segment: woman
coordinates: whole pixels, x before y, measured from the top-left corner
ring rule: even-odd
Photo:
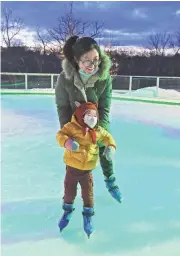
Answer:
[[[92,102],[98,105],[99,125],[109,132],[109,115],[111,103],[112,91],[112,80],[109,72],[111,65],[109,57],[104,54],[94,39],[87,37],[78,38],[78,36],[71,36],[64,45],[63,51],[65,58],[62,63],[63,70],[58,78],[55,90],[57,109],[61,128],[66,124],[71,121],[72,116],[76,109],[75,102],[77,101],[81,103]],[[101,143],[99,150],[100,162],[105,178],[106,186],[112,196],[119,202],[120,192],[118,186],[115,185],[115,178],[113,172],[113,162],[107,160],[104,154],[105,147]]]

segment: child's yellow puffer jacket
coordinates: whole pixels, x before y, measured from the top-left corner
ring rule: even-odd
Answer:
[[[93,144],[91,136],[89,132],[84,136],[82,127],[76,120],[74,116],[72,116],[72,118],[71,122],[67,123],[61,130],[57,132],[56,138],[58,143],[61,147],[64,147],[66,141],[70,138],[74,140],[79,143],[80,146],[77,152],[71,152],[70,150],[66,149],[64,155],[64,161],[66,165],[76,168],[80,170],[91,170],[95,168],[96,167],[99,155],[99,148],[97,144]],[[110,145],[115,147],[116,149],[116,144],[112,136],[103,128],[99,126],[95,129],[97,140],[98,142],[102,142],[106,146]]]

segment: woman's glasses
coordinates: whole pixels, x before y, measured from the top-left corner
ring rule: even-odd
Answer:
[[[86,60],[84,61],[80,60],[85,67],[89,67],[93,65],[96,67],[102,62],[99,60],[89,61],[91,60]]]

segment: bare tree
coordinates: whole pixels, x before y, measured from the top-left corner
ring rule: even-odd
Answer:
[[[99,22],[100,21],[97,21],[93,22],[91,25],[90,23],[91,29],[89,30],[93,32],[90,32],[90,37],[94,38],[101,34],[104,24]]]
[[[113,49],[113,37],[111,32],[109,31],[108,30],[105,34],[105,32],[101,34],[103,39],[104,39],[105,52],[111,52]]]
[[[36,48],[40,48],[38,49],[43,50],[43,55],[46,55],[49,47],[48,48],[49,39],[48,35],[46,31],[41,30],[39,26],[38,27],[37,25],[36,30],[37,39],[40,44],[41,45],[36,46]]]
[[[17,46],[21,45],[21,41],[16,39],[16,37],[19,33],[23,27],[23,22],[21,18],[13,18],[13,14],[11,9],[4,9],[2,13],[1,30],[2,38],[3,42],[6,46],[7,47]]]
[[[149,47],[153,52],[154,50],[156,55],[160,55],[164,56],[165,54],[166,48],[167,50],[170,46],[171,34],[170,34],[166,32],[161,32],[163,33],[157,33],[153,34],[148,37],[148,43]]]
[[[93,22],[89,22],[83,21],[74,17],[74,12],[73,10],[74,6],[74,2],[70,2],[69,5],[69,11],[63,16],[58,19],[58,26],[48,30],[49,35],[51,36],[52,41],[54,41],[60,45],[61,46],[66,41],[68,37],[75,35],[81,36],[85,34],[85,33],[92,37],[94,37],[98,36],[101,32],[104,24],[97,21]]]
[[[172,39],[171,40],[170,44],[173,49],[175,54],[179,54],[180,52],[180,29],[178,32],[177,30],[174,34]]]

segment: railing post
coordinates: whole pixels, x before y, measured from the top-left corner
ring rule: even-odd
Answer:
[[[28,88],[28,76],[29,75],[25,74],[25,90],[29,89]]]
[[[132,76],[130,76],[129,81],[129,94],[131,97],[132,87]]]
[[[156,80],[156,97],[160,96],[158,95],[159,91],[159,77],[157,77]]]
[[[53,77],[54,77],[52,73],[51,75],[51,89],[53,89],[54,85],[54,81]]]

